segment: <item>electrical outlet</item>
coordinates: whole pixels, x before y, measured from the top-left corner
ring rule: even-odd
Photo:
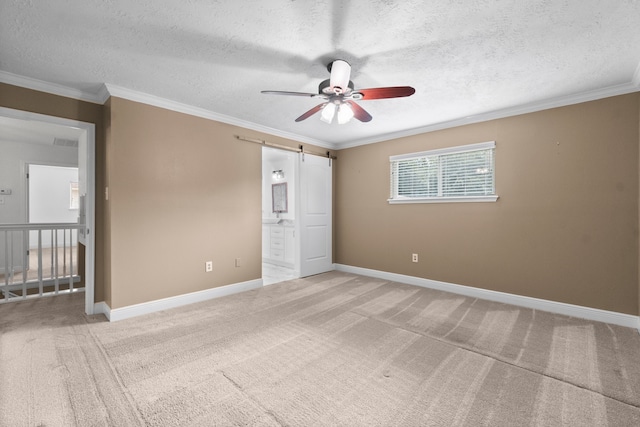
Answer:
[[[213,264],[212,261],[207,261],[205,264],[205,271],[208,272],[212,272],[213,268]]]
[[[241,267],[241,260],[240,258],[236,258],[235,261],[235,267]]]
[[[419,254],[415,253],[413,254],[412,255],[412,262],[417,263],[418,263],[418,255]]]

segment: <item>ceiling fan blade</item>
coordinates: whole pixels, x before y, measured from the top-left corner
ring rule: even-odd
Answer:
[[[358,120],[362,122],[368,122],[372,120],[372,116],[369,113],[356,103],[352,101],[346,101],[347,104],[351,107],[354,114],[354,117]]]
[[[322,109],[327,103],[323,103],[314,107],[295,119],[296,123],[304,120],[308,118]]]
[[[260,92],[264,94],[286,95],[294,96],[315,97],[319,94],[311,93],[294,92],[288,91],[275,91],[266,90]]]
[[[408,86],[399,86],[395,87],[385,87],[379,88],[359,89],[354,92],[362,94],[362,100],[369,100],[391,98],[402,97],[406,97],[415,94],[415,88]]]

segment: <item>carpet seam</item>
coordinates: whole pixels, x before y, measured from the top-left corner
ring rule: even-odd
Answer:
[[[461,324],[462,318],[444,337],[437,337],[416,329],[411,329],[397,323],[384,319],[380,319],[376,316],[360,314],[371,319],[374,319],[406,331],[416,333],[422,336],[433,339],[476,354],[490,358],[507,365],[512,366],[531,373],[536,374],[568,384],[577,388],[595,393],[610,399],[634,408],[640,409],[640,406],[632,402],[620,399],[603,392],[599,392],[590,388],[575,383],[552,375],[545,372],[539,372],[525,366],[518,365],[501,358],[497,355],[492,355],[484,353],[477,349],[446,339],[447,336]],[[472,298],[471,306],[477,302],[480,298]],[[400,282],[386,281],[385,284],[396,284]],[[469,313],[470,306],[463,317],[464,318]]]
[[[234,387],[248,399],[257,406],[263,410],[263,413],[267,414],[274,421],[279,425],[283,427],[288,424],[282,422],[276,414],[272,411],[266,408],[257,400],[252,396],[245,391],[242,386],[229,376],[222,370],[218,370],[218,372]]]
[[[600,395],[604,397],[636,409],[640,409],[640,405],[620,399],[603,392],[599,392],[585,386],[582,386],[571,381],[554,376],[545,372],[539,372],[525,366],[520,366],[494,355],[484,353],[478,350],[453,341],[431,335],[419,330],[413,330],[402,325],[372,316],[354,312],[350,310],[351,312],[373,320],[379,321],[400,329],[420,335],[427,338],[433,339],[439,342],[451,345],[464,351],[467,351],[482,356],[487,357],[496,361],[533,374],[541,375],[547,378],[562,382],[577,388]]]
[[[140,408],[138,406],[131,396],[130,392],[124,384],[117,371],[111,362],[111,360],[101,343],[94,334],[90,325],[87,321],[86,326],[92,340],[98,348],[100,354],[107,365],[111,374],[126,397],[127,400],[131,406],[135,411],[136,416],[141,426],[147,425],[141,414]]]

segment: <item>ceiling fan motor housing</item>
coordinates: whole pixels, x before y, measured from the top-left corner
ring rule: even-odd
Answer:
[[[331,63],[331,67],[330,71],[331,75],[330,80],[330,86],[333,92],[337,94],[344,93],[348,89],[350,81],[350,77],[351,67],[347,61],[341,60],[336,60]]]
[[[326,79],[319,84],[318,91],[319,94],[323,94],[330,95],[335,94],[335,92],[331,86],[330,79]],[[349,90],[349,91],[345,90],[341,93],[347,93],[354,90],[354,85],[352,81],[349,81],[347,86]]]

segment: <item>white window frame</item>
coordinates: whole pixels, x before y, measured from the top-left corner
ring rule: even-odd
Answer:
[[[69,210],[78,210],[79,208],[79,184],[76,180],[76,182],[70,182],[70,197]]]
[[[477,202],[496,202],[499,196],[495,194],[495,141],[488,141],[488,142],[452,147],[421,152],[390,156],[390,197],[387,202],[390,204],[425,203]],[[436,157],[475,151],[483,151],[492,149],[493,194],[485,195],[453,196],[421,197],[415,197],[397,196],[397,182],[393,177],[394,164],[398,161],[429,157]],[[441,169],[438,174],[438,185],[441,186],[442,174]]]

